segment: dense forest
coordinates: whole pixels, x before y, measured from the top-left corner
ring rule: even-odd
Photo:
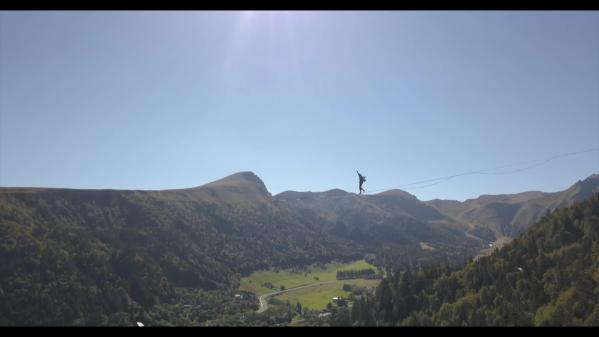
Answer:
[[[347,270],[337,271],[336,275],[336,279],[338,280],[353,279],[357,279],[361,278],[366,279],[370,279],[381,278],[382,275],[380,275],[376,274],[375,270],[371,268],[365,268],[367,269],[353,270]]]
[[[129,325],[141,320],[147,325],[190,325],[214,318],[226,312],[243,310],[257,305],[257,300],[238,303],[234,299],[240,276],[255,270],[272,266],[284,267],[338,259],[353,259],[361,257],[359,247],[342,244],[304,222],[299,222],[288,213],[279,211],[266,204],[248,205],[213,203],[198,199],[192,190],[183,195],[173,192],[47,190],[27,190],[0,194],[0,325]]]
[[[331,320],[333,325],[376,326],[542,326],[599,325],[599,194],[595,194],[588,200],[546,215],[540,222],[529,229],[504,248],[496,250],[492,255],[469,262],[465,267],[457,270],[441,265],[434,267],[411,269],[400,272],[389,271],[390,277],[385,278],[373,294],[363,296],[349,309],[336,310]]]
[[[192,325],[213,320],[222,315],[239,313],[257,307],[258,300],[247,295],[243,301],[235,300],[240,277],[256,270],[272,267],[289,268],[335,260],[348,261],[362,258],[370,252],[383,257],[381,246],[389,250],[416,249],[413,259],[431,254],[419,248],[418,241],[428,237],[440,247],[435,253],[454,259],[447,251],[458,253],[461,260],[477,250],[476,244],[460,248],[459,233],[453,230],[450,245],[444,242],[442,232],[435,236],[429,233],[425,223],[406,217],[381,218],[377,223],[364,216],[336,221],[306,215],[291,205],[277,202],[268,192],[260,179],[250,172],[243,172],[197,188],[160,191],[140,191],[7,188],[0,191],[0,325],[134,325],[137,320],[149,325]]]
[[[403,324],[408,319],[419,324],[438,323],[437,302],[426,302],[442,289],[456,287],[463,276],[450,274],[449,267],[438,269],[426,267],[442,263],[455,269],[488,245],[486,241],[465,234],[465,226],[404,192],[396,190],[370,196],[361,196],[337,190],[320,193],[286,192],[274,197],[270,195],[262,181],[251,172],[242,172],[197,188],[157,191],[91,190],[25,188],[0,188],[0,325],[134,325],[138,320],[147,325],[195,325],[218,324],[222,317],[254,317],[248,313],[258,308],[256,295],[237,296],[240,278],[254,271],[267,268],[290,268],[334,261],[349,261],[365,258],[376,266],[386,266],[391,278],[385,279],[377,295],[353,307],[372,314],[372,319],[354,315],[355,324]],[[470,264],[464,273],[478,287],[487,287],[486,292],[500,290],[521,279],[510,264],[494,261],[507,253],[502,250],[489,259],[482,259],[475,266],[488,264],[483,274]],[[557,269],[550,274],[537,274],[518,285],[527,289],[554,283],[544,294],[551,298],[564,292],[561,276],[565,269]],[[536,262],[537,249],[544,249],[540,262],[552,261],[554,248],[536,240],[528,255],[510,253],[510,261],[519,256],[533,258],[512,262],[523,268],[522,276],[532,273],[531,261]],[[401,280],[408,280],[410,296],[422,296],[415,303],[395,304],[391,312],[364,308],[377,299],[401,298]],[[563,254],[574,254],[590,245],[573,239],[581,230],[559,234],[562,241],[555,242],[556,231],[545,235],[552,244],[563,244]],[[457,300],[479,288],[469,288],[464,294],[458,292],[444,295],[440,303],[453,303],[441,312],[458,309]],[[492,305],[493,310],[514,303],[510,296]],[[493,271],[496,263],[506,275]],[[553,307],[549,306],[541,312],[548,316]],[[565,244],[563,240],[574,240],[572,247]],[[486,283],[491,276],[500,283]],[[579,228],[578,222],[565,228]],[[576,296],[580,294],[566,292],[564,296]],[[597,281],[596,272],[588,278]],[[537,311],[528,320],[536,319]]]

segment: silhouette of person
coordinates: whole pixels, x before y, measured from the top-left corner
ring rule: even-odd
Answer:
[[[360,190],[359,194],[363,194],[361,193],[366,191],[362,188],[363,183],[366,181],[366,177],[362,175],[357,171],[356,172],[358,173],[359,177],[359,190]]]

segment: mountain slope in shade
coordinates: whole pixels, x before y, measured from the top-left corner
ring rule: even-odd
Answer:
[[[343,191],[339,189],[335,189],[324,192],[297,192],[289,191],[283,192],[275,196],[275,199],[284,202],[291,207],[311,212],[332,220],[336,220],[340,217],[346,216],[348,212],[356,216],[363,214],[368,214],[374,217],[372,221],[376,222],[382,217],[398,216],[409,217],[414,219],[426,221],[433,220],[450,220],[434,208],[420,201],[414,196],[404,191],[398,190],[391,190],[374,195],[360,195]]]
[[[397,253],[401,251],[401,261],[409,263],[424,263],[453,256],[456,261],[481,249],[487,244],[478,238],[466,235],[462,224],[449,217],[442,214],[434,208],[418,200],[415,196],[400,190],[393,190],[374,195],[360,195],[336,189],[323,192],[299,192],[287,191],[274,196],[280,205],[287,208],[298,216],[321,224],[323,230],[342,239],[355,241],[370,247],[384,248]],[[433,247],[431,252],[422,247]]]

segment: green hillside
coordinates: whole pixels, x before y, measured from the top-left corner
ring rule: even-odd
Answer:
[[[0,188],[0,325],[134,325],[138,320],[147,325],[197,325],[203,322],[218,322],[218,317],[249,312],[257,309],[261,285],[248,286],[243,280],[254,272],[272,269],[301,269],[314,264],[356,261],[369,255],[369,261],[378,266],[392,266],[391,272],[441,263],[460,266],[488,245],[485,232],[467,233],[469,226],[402,191],[393,190],[374,195],[358,195],[337,190],[319,193],[305,192],[285,192],[273,197],[259,178],[251,172],[241,172],[196,188],[157,191],[49,189],[45,188]],[[561,196],[558,201],[564,205],[580,198],[596,188],[596,180],[586,179]],[[528,287],[545,286],[552,278],[543,274],[537,276]],[[489,291],[517,278],[512,269],[504,281],[488,285]],[[519,194],[518,200],[537,197],[538,193]],[[576,240],[571,247],[564,245],[565,252],[578,251]],[[526,261],[518,261],[525,270],[531,270]],[[240,283],[247,296],[239,296]],[[548,249],[542,259],[552,259]],[[537,311],[527,319],[534,322]],[[435,278],[435,272],[421,277]],[[577,294],[564,292],[566,298]],[[483,277],[474,272],[476,281]],[[547,296],[557,295],[548,289]]]
[[[589,200],[554,212],[529,229],[508,245],[489,256],[470,263],[460,270],[452,272],[447,268],[440,267],[396,273],[392,277],[384,279],[373,295],[356,302],[351,312],[352,325],[393,325],[508,326],[536,326],[599,325],[599,194],[595,194]],[[341,323],[339,316],[333,318],[333,322]]]
[[[341,244],[317,230],[317,224],[298,219],[292,214],[273,205],[269,195],[250,174],[239,174],[210,186],[184,190],[154,191],[77,190],[57,189],[0,189],[0,325],[129,325],[140,319],[147,324],[194,324],[217,316],[230,308],[241,275],[273,266],[286,267],[329,261],[335,258],[356,259],[362,255],[350,244]],[[236,304],[239,310],[253,308],[256,303]],[[186,311],[192,304],[194,311]]]

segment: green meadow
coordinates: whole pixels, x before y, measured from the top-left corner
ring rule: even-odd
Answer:
[[[287,292],[276,296],[277,299],[283,301],[289,301],[293,306],[299,301],[303,308],[318,309],[325,309],[327,304],[335,297],[341,296],[346,298],[350,293],[342,289],[343,284],[349,284],[372,288],[376,287],[379,284],[380,280],[350,279],[352,280],[340,280],[333,283],[323,284],[308,288],[299,289],[296,291]]]
[[[370,264],[364,260],[360,260],[349,263],[341,263],[335,262],[327,264],[322,268],[315,266],[309,266],[303,270],[281,269],[277,271],[273,269],[256,271],[249,276],[241,279],[239,290],[253,292],[259,296],[265,294],[281,289],[282,286],[287,289],[323,282],[334,281],[333,283],[322,284],[311,287],[288,292],[276,296],[277,299],[284,301],[288,300],[294,304],[298,301],[305,307],[316,309],[324,309],[334,296],[347,296],[350,292],[342,291],[343,284],[352,284],[370,287],[376,287],[380,281],[359,279],[341,280],[336,279],[337,271],[350,270],[356,270],[370,268],[377,270],[375,266]],[[264,286],[265,282],[274,285],[275,289],[271,289]]]

